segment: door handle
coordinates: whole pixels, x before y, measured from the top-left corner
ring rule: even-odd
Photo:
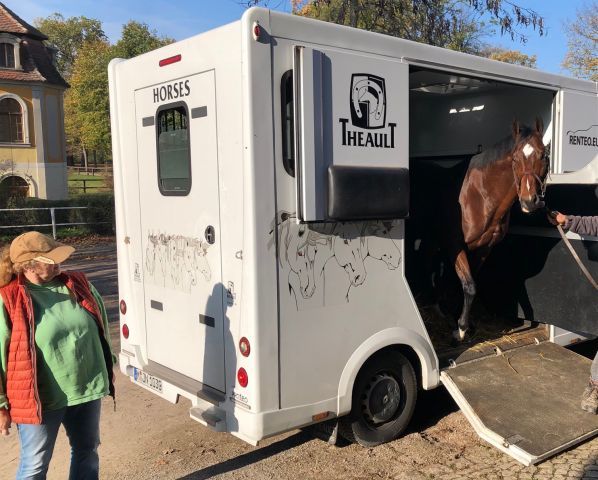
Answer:
[[[210,225],[206,228],[205,233],[205,238],[209,245],[214,244],[215,240],[215,230],[213,226]]]

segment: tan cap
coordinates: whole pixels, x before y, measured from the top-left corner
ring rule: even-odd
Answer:
[[[32,231],[20,235],[13,240],[10,246],[10,258],[13,263],[19,263],[31,260],[34,260],[49,264],[59,264],[68,259],[75,249],[73,247],[65,245],[37,231]]]

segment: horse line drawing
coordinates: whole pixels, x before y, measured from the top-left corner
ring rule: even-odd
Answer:
[[[154,284],[190,293],[192,287],[196,285],[200,274],[209,283],[212,274],[211,269],[206,257],[209,244],[201,239],[179,235],[170,235],[163,233],[149,233],[145,258],[145,268],[146,276],[150,278]]]
[[[302,308],[306,300],[311,299],[319,289],[325,290],[326,278],[326,265],[331,261],[346,273],[348,282],[344,301],[349,302],[351,289],[364,284],[367,278],[367,273],[365,261],[368,257],[383,262],[390,271],[398,268],[402,259],[400,249],[391,237],[392,222],[377,221],[358,223],[339,223],[319,225],[318,230],[295,222],[296,213],[280,211],[270,232],[272,235],[277,225],[278,229],[277,259],[283,270],[288,270],[288,278],[289,294],[294,295],[298,311]]]

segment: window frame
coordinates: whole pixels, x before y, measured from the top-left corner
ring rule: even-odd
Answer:
[[[180,197],[189,195],[191,191],[193,182],[191,159],[191,136],[190,132],[191,120],[188,107],[185,101],[178,101],[168,104],[160,105],[156,111],[155,118],[156,157],[157,181],[160,193],[164,196],[173,196]],[[162,186],[162,181],[160,170],[160,152],[159,139],[160,131],[159,114],[165,110],[177,109],[179,107],[183,107],[187,118],[188,145],[187,154],[187,160],[189,180],[189,185],[187,189],[178,191],[174,190],[164,190]]]
[[[29,115],[27,105],[23,99],[17,95],[10,93],[6,93],[0,96],[0,102],[7,99],[12,99],[17,101],[20,106],[21,110],[21,119],[22,137],[22,141],[18,142],[11,142],[13,141],[4,142],[0,141],[0,145],[8,145],[18,147],[27,147],[31,146],[30,142],[29,133]]]
[[[4,67],[0,66],[0,70],[22,70],[21,60],[20,55],[20,49],[21,39],[11,34],[7,33],[0,33],[0,43],[4,43],[13,46],[13,51],[14,67]]]
[[[14,70],[12,69],[16,69],[15,46],[13,43],[8,42],[0,40],[0,68]],[[2,65],[2,63],[7,57],[6,53],[8,47],[12,47],[12,65]]]
[[[294,77],[292,68],[284,72],[281,77],[280,89],[281,113],[281,133],[282,137],[281,142],[283,167],[288,175],[294,178],[296,170],[295,148],[294,139],[295,133],[294,110],[295,108],[293,94],[293,83]],[[290,115],[287,115],[286,107],[289,103],[291,107]],[[290,119],[290,133],[287,128],[287,123]],[[291,90],[289,95],[287,89],[289,81]],[[287,142],[287,138],[290,134],[290,142]]]

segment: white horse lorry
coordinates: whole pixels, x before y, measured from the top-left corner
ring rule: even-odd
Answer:
[[[109,67],[121,323],[120,369],[136,383],[168,401],[190,400],[190,417],[215,430],[229,432],[252,444],[284,431],[329,420],[337,433],[368,446],[395,439],[409,423],[418,393],[444,384],[481,437],[525,464],[533,464],[598,433],[598,419],[579,408],[580,395],[588,381],[590,361],[562,346],[598,335],[596,292],[582,274],[544,214],[518,215],[514,204],[510,234],[489,258],[485,279],[481,277],[477,323],[484,334],[460,345],[450,345],[451,324],[419,300],[418,275],[426,264],[417,227],[420,204],[452,170],[510,133],[513,118],[532,126],[537,116],[544,122],[544,144],[550,144],[550,172],[546,201],[549,207],[568,213],[598,214],[598,105],[596,84],[377,34],[254,7],[241,20],[129,60],[113,60]],[[598,238],[567,234],[586,267],[597,274]],[[430,222],[442,204],[434,204]]]

